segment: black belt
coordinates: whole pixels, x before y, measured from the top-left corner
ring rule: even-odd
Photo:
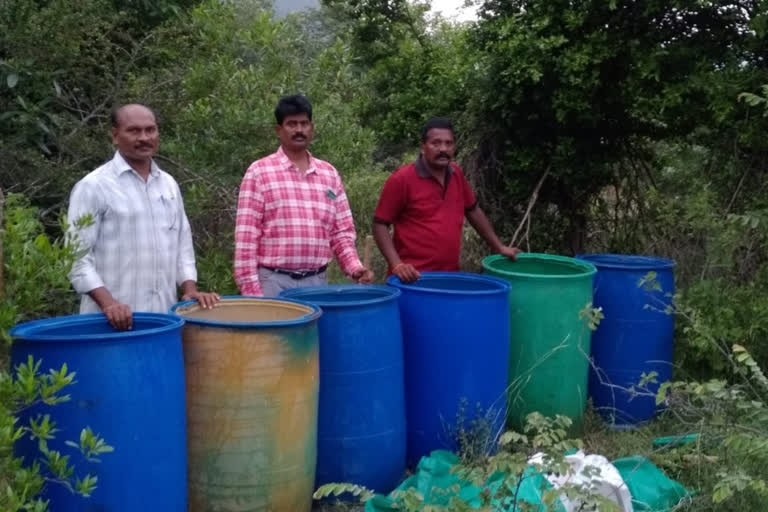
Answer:
[[[327,265],[325,265],[315,270],[299,271],[294,271],[264,266],[261,267],[265,269],[275,273],[286,275],[290,277],[295,280],[301,279],[312,276],[317,275],[323,272],[327,269]]]

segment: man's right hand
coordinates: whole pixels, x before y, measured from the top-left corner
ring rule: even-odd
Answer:
[[[103,308],[102,310],[110,324],[116,329],[121,330],[130,330],[132,327],[132,312],[129,306],[118,302],[115,302]]]
[[[399,278],[401,282],[406,283],[410,283],[414,282],[420,278],[420,273],[413,265],[401,262],[393,267],[392,272],[395,275]]]

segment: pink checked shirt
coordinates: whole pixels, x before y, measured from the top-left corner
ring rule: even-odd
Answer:
[[[235,238],[234,277],[242,295],[263,295],[258,275],[259,266],[299,271],[316,269],[328,264],[335,253],[343,271],[349,276],[362,268],[355,246],[355,229],[347,197],[337,170],[327,162],[309,156],[309,168],[304,174],[289,160],[280,146],[277,152],[252,163],[246,172],[240,187],[236,220]]]

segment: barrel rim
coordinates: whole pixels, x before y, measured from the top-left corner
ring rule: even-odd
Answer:
[[[422,272],[419,280],[426,278],[444,278],[446,277],[461,280],[469,280],[490,282],[498,285],[498,288],[485,290],[448,290],[440,288],[432,288],[410,284],[402,283],[397,276],[393,275],[389,276],[387,280],[387,284],[393,287],[403,289],[412,292],[419,292],[442,295],[451,295],[476,296],[493,295],[502,293],[507,294],[511,287],[509,282],[494,276],[464,272]]]
[[[35,334],[42,327],[49,329],[57,326],[68,327],[75,325],[98,323],[108,323],[105,315],[101,313],[79,314],[53,317],[24,322],[13,327],[9,332],[11,337],[20,341],[45,342],[68,341],[72,342],[89,341],[120,341],[145,336],[152,336],[176,329],[180,329],[184,324],[184,318],[162,313],[134,312],[133,316],[134,320],[148,320],[166,324],[154,328],[138,330],[118,331],[108,333],[73,335],[63,335]]]
[[[172,306],[170,310],[171,314],[184,319],[186,323],[194,325],[201,325],[211,327],[234,329],[280,328],[285,327],[291,327],[308,324],[318,319],[322,315],[322,311],[317,305],[298,300],[279,297],[267,297],[235,295],[220,296],[222,301],[231,300],[252,300],[268,302],[284,302],[291,303],[305,307],[312,311],[296,318],[289,320],[283,320],[268,322],[227,322],[197,318],[186,317],[176,311],[179,309],[197,303],[195,299],[180,302]]]
[[[564,256],[540,253],[521,253],[517,255],[517,259],[536,259],[568,264],[582,268],[583,272],[576,274],[554,274],[542,275],[520,272],[514,272],[493,268],[491,264],[508,258],[503,255],[490,255],[482,260],[482,265],[484,270],[493,272],[506,277],[511,277],[523,279],[540,280],[577,280],[592,277],[597,272],[597,268],[589,261]]]
[[[301,287],[283,290],[280,294],[279,298],[293,298],[317,305],[323,309],[334,308],[364,307],[392,301],[400,297],[402,292],[397,288],[385,285],[373,285],[343,284],[341,285],[322,285]],[[332,301],[316,300],[311,297],[314,295],[324,295],[336,293],[342,295],[348,292],[360,293],[373,292],[381,292],[376,296],[358,301],[346,300]]]
[[[643,255],[631,255],[615,253],[587,253],[577,255],[575,258],[590,262],[598,268],[605,268],[629,270],[666,270],[674,268],[677,264],[674,260],[667,258]]]

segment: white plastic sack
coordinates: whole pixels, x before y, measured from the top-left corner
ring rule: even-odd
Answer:
[[[605,457],[598,455],[586,455],[581,450],[565,457],[570,467],[570,471],[566,474],[557,475],[551,474],[546,477],[556,490],[567,484],[588,486],[596,493],[605,497],[617,505],[622,512],[633,512],[632,499],[630,492],[616,468]],[[566,512],[573,512],[578,510],[581,504],[577,501],[572,501],[563,494],[560,498]],[[529,459],[528,464],[539,465],[543,464],[544,454],[538,453]],[[592,470],[584,473],[588,467]]]

